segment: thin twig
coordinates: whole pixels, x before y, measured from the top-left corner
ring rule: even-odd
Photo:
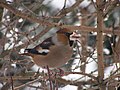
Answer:
[[[51,77],[50,72],[48,65],[47,66],[48,75],[50,84],[50,90],[52,90],[52,83],[51,79],[50,75]]]

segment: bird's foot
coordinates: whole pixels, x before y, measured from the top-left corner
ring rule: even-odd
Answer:
[[[51,70],[48,66],[44,68],[48,69],[47,70],[47,73],[49,77],[50,79],[50,77],[54,77],[59,76],[59,77],[64,76],[64,70],[63,70],[60,68],[53,69]]]
[[[64,71],[62,69],[58,68],[56,69],[54,69],[53,74],[54,72],[54,76],[61,76],[59,77],[64,76]]]

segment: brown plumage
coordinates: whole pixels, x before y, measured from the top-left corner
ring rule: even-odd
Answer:
[[[70,60],[71,57],[73,53],[73,46],[72,48],[73,41],[70,40],[70,35],[72,34],[71,31],[70,31],[66,29],[62,29],[60,30],[55,34],[51,37],[47,39],[40,44],[38,45],[34,48],[30,49],[26,49],[27,53],[22,54],[25,55],[27,55],[32,57],[32,58],[36,65],[37,64],[39,66],[43,67],[48,65],[50,68],[54,68],[59,67],[63,65],[69,60]],[[43,51],[39,51],[39,49],[41,50]],[[45,51],[46,49],[47,51],[47,52]]]

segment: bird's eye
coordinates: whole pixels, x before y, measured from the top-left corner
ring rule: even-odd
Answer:
[[[70,35],[74,34],[73,33],[65,32],[65,34],[69,39]]]

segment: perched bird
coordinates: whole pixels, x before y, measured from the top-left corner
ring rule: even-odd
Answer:
[[[51,37],[45,40],[41,43],[35,47],[31,49],[25,49],[26,53],[22,54],[24,55],[31,56],[35,64],[37,64],[37,65],[42,67],[47,66],[51,68],[58,68],[63,65],[69,60],[70,60],[71,57],[73,53],[73,46],[72,48],[74,41],[70,39],[72,34],[73,33],[69,30],[64,28],[65,29],[61,29],[58,31]]]

